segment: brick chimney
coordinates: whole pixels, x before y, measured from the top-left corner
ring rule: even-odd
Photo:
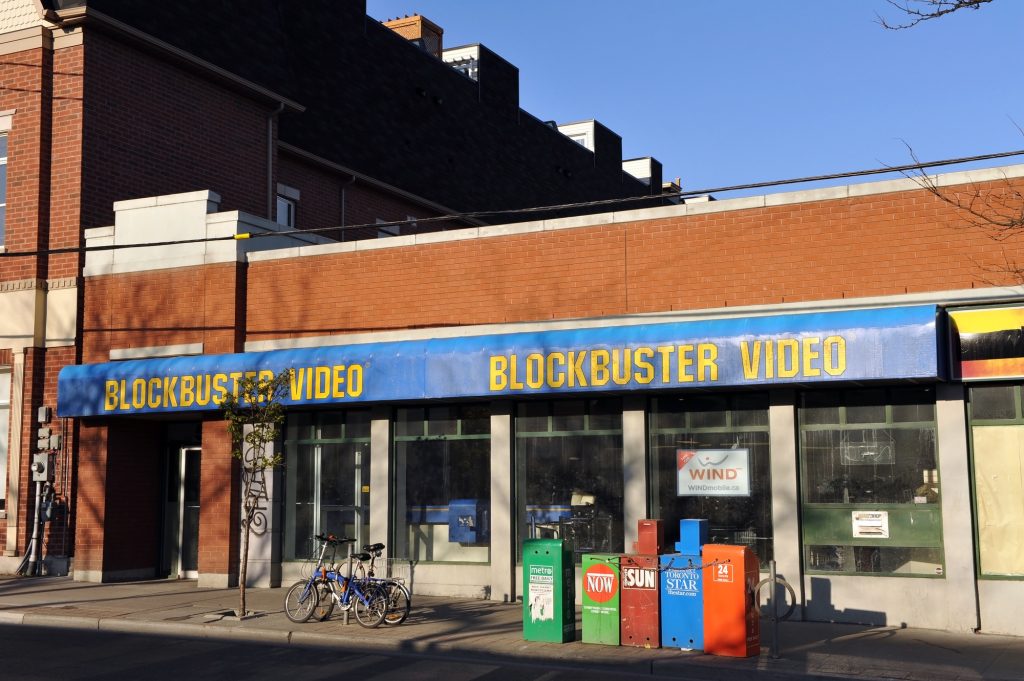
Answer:
[[[384,25],[437,58],[441,58],[443,48],[442,43],[443,29],[419,14],[409,17],[391,19],[382,23]]]

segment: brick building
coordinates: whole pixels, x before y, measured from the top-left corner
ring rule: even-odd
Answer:
[[[415,592],[512,600],[522,594],[520,549],[528,536],[557,536],[584,552],[630,550],[640,518],[663,518],[670,547],[678,519],[707,518],[712,542],[749,545],[795,586],[803,618],[1024,635],[1013,607],[1023,593],[1022,413],[1020,246],[1012,239],[995,240],[957,209],[909,179],[733,199],[490,224],[371,240],[295,244],[289,234],[234,240],[265,226],[216,184],[116,197],[106,222],[82,223],[76,358],[39,388],[77,439],[74,578],[94,581],[195,575],[201,585],[221,586],[238,581],[239,479],[217,403],[245,373],[293,371],[281,448],[286,462],[266,479],[261,531],[252,549],[250,576],[258,584],[285,584],[299,573],[314,533],[326,531],[387,544],[391,560],[409,571]],[[945,196],[978,196],[1018,212],[1024,165],[940,175],[935,182]],[[591,135],[600,150],[601,128],[562,126],[566,135]],[[460,50],[447,66],[472,71],[472,57]],[[170,232],[198,239],[188,243],[160,244]],[[27,368],[43,350],[32,348],[22,360]]]
[[[247,250],[438,232],[452,227],[508,221],[503,211],[633,196],[650,200],[661,193],[660,166],[651,158],[622,162],[620,138],[596,122],[587,122],[589,148],[518,108],[518,70],[480,44],[458,49],[459,66],[473,66],[472,77],[445,61],[440,28],[419,16],[387,26],[368,17],[361,1],[207,3],[188,0],[164,5],[121,0],[2,0],[0,8],[0,236],[0,517],[5,545],[1,565],[12,571],[28,554],[37,486],[29,471],[36,451],[54,451],[55,479],[41,491],[58,516],[42,537],[42,552],[51,558],[74,556],[76,524],[89,542],[75,505],[77,427],[38,410],[55,405],[57,372],[84,359],[83,333],[94,331],[83,307],[96,299],[82,286],[84,230],[124,225],[157,197],[203,192],[209,203],[162,199],[158,210],[172,216],[158,236],[165,241],[226,237],[228,227],[254,233],[291,232],[277,240],[254,239],[243,249],[204,247],[202,255],[184,254],[177,264],[218,263],[215,275],[204,271],[189,289],[220,310],[201,331],[203,352],[237,352],[244,348],[244,307],[219,305],[222,294],[244,298]],[[131,297],[153,304],[154,346],[190,321],[169,316],[167,290]],[[135,333],[143,317],[133,315],[114,335]],[[149,242],[155,233],[143,226],[137,237]],[[209,209],[216,209],[218,220],[196,219]],[[430,220],[455,214],[480,213],[476,217]],[[567,208],[547,214],[574,214]]]
[[[519,547],[530,536],[559,536],[578,552],[629,550],[640,518],[664,518],[669,547],[679,518],[707,517],[713,542],[750,545],[793,584],[807,619],[1024,634],[1009,605],[1020,597],[1022,501],[1018,472],[1021,460],[1020,283],[1009,265],[1021,255],[1014,240],[997,240],[910,179],[346,243],[264,250],[227,264],[172,265],[197,246],[86,253],[83,364],[63,370],[58,391],[60,415],[81,418],[80,485],[76,579],[125,579],[167,574],[167,510],[152,502],[177,451],[201,455],[195,540],[199,584],[229,584],[237,569],[234,507],[224,503],[238,492],[216,403],[245,372],[293,370],[281,466],[267,481],[263,533],[252,550],[257,584],[294,580],[309,553],[311,535],[322,530],[388,544],[391,559],[411,570],[415,592],[506,599],[522,594]],[[87,244],[138,240],[138,232],[163,226],[162,205],[177,204],[195,220],[221,222],[205,192],[117,204],[115,227],[86,231]],[[942,192],[1018,200],[1024,166],[938,175]],[[240,335],[241,351],[224,355],[209,349],[209,328]],[[385,306],[351,293],[370,288],[388,297]],[[116,478],[134,493],[102,497]],[[136,346],[175,357],[137,359]],[[246,268],[245,285],[230,286],[236,266]]]

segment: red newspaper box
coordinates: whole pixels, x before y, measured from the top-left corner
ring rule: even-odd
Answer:
[[[702,556],[704,567],[703,583],[704,587],[704,651],[709,654],[725,656],[745,657],[760,655],[759,611],[754,591],[759,580],[759,559],[749,547],[713,544],[704,544]]]
[[[665,547],[663,521],[660,519],[642,519],[638,521],[638,541],[634,543],[634,553],[646,555],[659,555],[665,552]]]
[[[658,571],[658,555],[637,555],[632,554],[622,556],[620,563],[620,645],[650,648],[660,648],[660,579]]]

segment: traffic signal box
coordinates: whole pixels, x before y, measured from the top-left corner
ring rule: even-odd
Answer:
[[[707,520],[685,519],[680,521],[680,539],[674,546],[679,553],[660,556],[661,614],[661,642],[663,646],[694,650],[704,650],[704,607],[702,559],[701,552],[707,538]]]
[[[528,539],[523,542],[523,581],[524,599],[523,628],[524,640],[560,643],[573,641],[575,637],[575,571],[572,549],[560,539]]]
[[[760,653],[759,611],[754,591],[759,579],[759,563],[757,557],[749,547],[741,546],[706,544],[703,549],[704,573],[704,650],[709,654],[738,657],[756,656]]]
[[[618,646],[620,642],[620,556],[616,554],[583,554],[582,559],[582,642]]]

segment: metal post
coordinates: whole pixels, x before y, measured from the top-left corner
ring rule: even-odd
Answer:
[[[29,560],[26,573],[29,576],[36,576],[40,553],[40,536],[42,489],[43,483],[40,481],[36,481],[36,497],[33,518],[33,531],[30,543],[30,551]]]
[[[778,585],[777,582],[776,561],[773,559],[769,561],[770,577],[770,589],[768,599],[768,605],[771,616],[772,628],[772,638],[770,650],[770,655],[771,659],[779,659],[779,637],[778,624],[779,620],[775,604],[775,592]]]
[[[349,623],[350,611],[356,604],[351,600],[353,597],[352,572],[353,574],[353,555],[352,542],[347,542],[348,554],[347,560],[348,564],[346,589],[342,592],[349,600],[348,606],[343,611],[343,624],[347,626]]]

